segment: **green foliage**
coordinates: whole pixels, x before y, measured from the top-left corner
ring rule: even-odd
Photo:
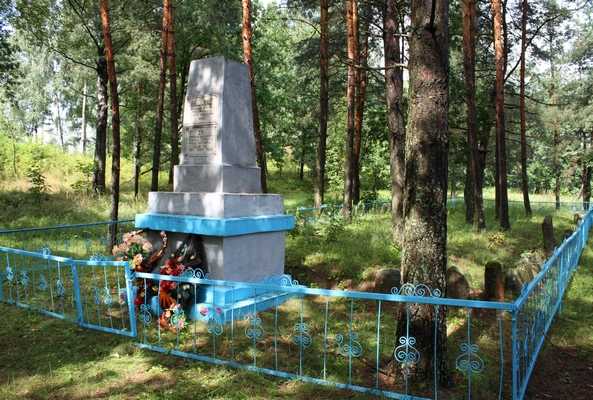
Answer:
[[[41,165],[40,161],[36,161],[31,164],[27,170],[26,175],[29,181],[30,185],[30,192],[34,194],[39,195],[45,193],[49,190],[49,186],[47,185],[45,177],[41,171]]]
[[[90,160],[77,160],[77,168],[80,174],[78,179],[73,183],[71,185],[72,190],[79,193],[90,193],[92,189],[92,182],[94,167],[94,163]]]

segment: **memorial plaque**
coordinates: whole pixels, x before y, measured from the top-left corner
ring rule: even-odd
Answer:
[[[218,133],[217,124],[203,124],[201,125],[196,125],[184,126],[184,136],[185,140],[184,147],[184,153],[189,156],[211,156],[217,154],[217,135]]]
[[[219,99],[218,95],[212,94],[207,94],[188,99],[189,113],[189,117],[187,123],[194,124],[210,124],[217,123],[219,115],[218,111]]]

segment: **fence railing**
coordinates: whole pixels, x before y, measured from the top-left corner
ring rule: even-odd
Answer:
[[[315,221],[321,217],[332,217],[341,215],[343,208],[343,203],[330,203],[324,204],[319,207],[307,206],[302,206],[290,209],[287,209],[287,213],[296,215],[297,219],[306,224]],[[353,205],[352,214],[353,216],[377,213],[387,213],[391,212],[391,200],[369,200]],[[589,207],[587,203],[571,201],[573,202],[561,202],[558,209],[569,210],[576,212],[586,211]],[[550,201],[530,201],[532,210],[541,210],[548,209],[552,211],[556,209],[557,203]],[[448,208],[453,208],[463,206],[465,200],[461,197],[453,197],[447,199]],[[515,205],[519,207],[523,207],[523,201],[510,200],[508,205]],[[485,204],[495,203],[493,199],[483,199]]]
[[[481,399],[523,399],[539,353],[576,268],[593,222],[593,214],[590,210],[578,224],[576,231],[560,245],[542,267],[541,271],[514,302],[492,302],[446,298],[440,291],[421,284],[407,284],[392,289],[391,294],[309,288],[292,281],[288,276],[275,277],[263,283],[210,280],[199,270],[187,269],[181,277],[149,273],[133,273],[128,264],[92,254],[105,247],[101,239],[107,235],[109,223],[102,224],[54,227],[49,230],[13,230],[0,233],[0,243],[11,242],[16,235],[33,235],[33,245],[55,243],[61,250],[54,255],[47,249],[29,251],[8,246],[0,247],[0,301],[73,322],[87,328],[133,337],[142,348],[220,365],[226,365],[288,379],[294,379],[398,399],[474,398]],[[173,307],[163,305],[161,291],[175,289],[177,297]],[[70,232],[71,239],[65,247],[65,232]],[[117,224],[124,229],[129,222]]]

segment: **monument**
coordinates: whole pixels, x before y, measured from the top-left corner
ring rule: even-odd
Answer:
[[[227,60],[220,56],[191,62],[187,91],[184,103],[182,140],[180,164],[174,167],[174,192],[149,192],[148,211],[135,217],[136,228],[148,229],[155,238],[161,230],[167,232],[170,250],[178,248],[190,234],[200,236],[205,267],[211,280],[258,282],[279,279],[284,275],[285,232],[294,227],[294,217],[285,214],[281,195],[261,193],[260,168],[256,164],[250,84],[247,67],[243,64]],[[201,289],[200,301],[206,304],[214,304],[222,309],[226,320],[226,312],[232,309],[236,317],[251,307],[264,307],[282,293],[265,293],[233,289],[229,286],[208,286]],[[192,313],[191,317],[199,318],[199,313]]]

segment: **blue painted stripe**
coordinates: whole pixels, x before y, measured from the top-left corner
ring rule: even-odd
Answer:
[[[194,216],[152,213],[136,214],[135,224],[137,228],[171,231],[221,237],[237,236],[254,233],[282,231],[287,231],[293,229],[295,225],[295,220],[294,216],[286,215],[279,215],[233,218],[210,218]]]

